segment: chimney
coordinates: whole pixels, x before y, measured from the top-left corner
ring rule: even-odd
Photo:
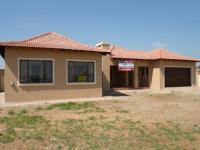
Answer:
[[[109,50],[110,48],[110,44],[102,42],[101,42],[97,44],[96,45],[97,48]]]

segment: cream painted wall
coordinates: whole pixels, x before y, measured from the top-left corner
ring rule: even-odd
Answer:
[[[160,90],[161,88],[161,84],[162,80],[161,75],[161,69],[162,67],[160,61],[153,61],[151,65],[152,71],[152,75],[150,79],[151,79],[151,81],[150,88],[154,90]]]
[[[115,63],[117,62],[111,59],[109,54],[105,55],[107,56],[102,56],[102,73],[103,79],[101,80],[103,80],[102,84],[103,90],[104,93],[109,92],[111,90],[110,87],[110,66],[114,65],[118,65]]]
[[[5,68],[5,98],[6,102],[32,101],[35,100],[48,100],[63,99],[72,98],[93,97],[102,96],[102,55],[99,53],[84,52],[66,51],[46,49],[19,48],[5,48],[5,63],[6,61]],[[54,78],[55,82],[54,85],[42,86],[22,86],[18,85],[18,58],[47,58],[54,59]],[[66,82],[67,74],[66,63],[66,59],[89,60],[96,61],[96,84],[80,85],[67,85]],[[14,84],[13,86],[9,83],[13,82]]]
[[[196,80],[197,84],[197,87],[200,87],[200,69],[199,71],[197,70],[196,74],[196,78],[197,82]]]

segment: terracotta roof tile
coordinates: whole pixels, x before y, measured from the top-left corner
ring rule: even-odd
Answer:
[[[178,54],[170,51],[166,49],[160,48],[155,49],[149,52],[148,51],[134,50],[130,50],[119,47],[119,46],[112,45],[110,46],[111,54],[112,58],[127,59],[132,59],[149,60],[165,59],[168,60],[180,60],[189,61],[200,62],[200,59],[197,59],[184,56]]]
[[[66,37],[57,33],[53,32],[48,32],[50,33],[45,33],[26,40],[18,41],[4,42],[0,42],[0,46],[4,46],[19,47],[25,47],[40,48],[44,48],[59,49],[72,50],[83,51],[100,52],[105,53],[109,53],[109,50],[101,49],[83,44]]]

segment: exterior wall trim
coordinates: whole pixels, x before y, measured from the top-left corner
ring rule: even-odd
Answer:
[[[54,59],[50,58],[30,58],[22,57],[24,58],[19,57],[18,60],[18,69],[17,67],[18,71],[17,69],[18,74],[17,72],[18,77],[17,78],[18,82],[18,86],[53,86],[55,82],[55,73],[54,72],[55,68],[54,65],[55,67],[54,63]],[[20,83],[20,60],[49,60],[53,62],[53,82],[51,83]]]
[[[65,70],[66,74],[66,84],[69,85],[92,85],[96,84],[96,61],[92,60],[77,59],[67,59],[66,62],[66,72]],[[69,83],[68,80],[68,61],[73,61],[88,62],[94,62],[94,82],[81,82],[77,83],[79,82],[75,83]]]
[[[163,88],[167,88],[169,87],[165,87],[165,68],[169,67],[170,68],[190,68],[191,70],[190,74],[191,78],[190,77],[191,86],[185,86],[188,87],[192,87],[193,85],[193,81],[194,77],[193,72],[193,70],[194,72],[193,67],[189,66],[163,66],[163,70],[164,68],[163,73]]]

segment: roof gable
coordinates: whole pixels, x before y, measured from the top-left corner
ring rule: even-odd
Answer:
[[[43,48],[60,49],[70,50],[85,51],[109,53],[109,50],[101,49],[84,44],[81,43],[64,36],[54,32],[48,32],[50,33],[45,33],[38,36],[36,36],[32,38],[20,41],[2,42],[0,42],[0,46],[5,46],[22,47],[26,47],[39,48]]]

